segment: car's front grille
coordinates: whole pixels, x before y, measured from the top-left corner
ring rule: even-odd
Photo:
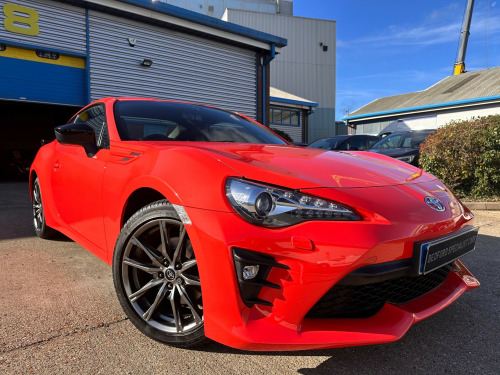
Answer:
[[[306,318],[320,318],[324,319],[339,318],[365,318],[374,315],[383,307],[385,303],[398,304],[402,304],[422,296],[431,291],[443,283],[452,269],[452,265],[448,264],[428,274],[414,277],[404,276],[376,283],[372,283],[360,285],[343,285],[340,283],[331,288],[313,307],[306,316]]]

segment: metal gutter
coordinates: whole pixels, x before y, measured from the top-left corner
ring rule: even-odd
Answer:
[[[318,103],[314,102],[301,101],[271,96],[270,99],[272,101],[276,102],[289,104],[293,104],[311,107],[318,107]]]

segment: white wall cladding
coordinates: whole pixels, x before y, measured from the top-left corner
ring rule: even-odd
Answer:
[[[107,96],[135,96],[190,101],[202,104],[207,104],[243,113],[254,118],[256,117],[256,57],[254,52],[163,28],[121,18],[93,11],[89,11],[90,35],[90,83],[92,100]],[[151,67],[140,66],[143,59],[150,59],[154,62]],[[135,46],[129,46],[128,38],[136,38]]]
[[[48,49],[57,49],[80,53],[86,53],[86,40],[85,9],[48,0],[39,1],[29,0],[0,0],[0,10],[7,3],[35,9],[39,16],[38,24],[39,28],[39,34],[35,36],[25,35],[8,31],[4,28],[4,13],[0,11],[0,39],[7,41],[44,47]]]

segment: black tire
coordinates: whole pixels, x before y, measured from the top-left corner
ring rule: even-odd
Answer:
[[[116,292],[122,307],[131,322],[143,333],[153,339],[169,345],[185,348],[199,346],[207,341],[204,334],[203,311],[201,288],[196,260],[192,246],[184,226],[172,205],[164,199],[147,205],[134,214],[124,226],[116,242],[113,259],[113,275]]]
[[[34,227],[36,234],[39,238],[45,239],[49,239],[55,237],[58,233],[57,231],[50,227],[46,225],[44,213],[43,204],[40,186],[38,178],[35,179],[33,183],[32,194],[33,220]]]

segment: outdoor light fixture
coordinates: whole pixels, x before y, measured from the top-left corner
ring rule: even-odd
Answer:
[[[150,59],[143,59],[143,62],[142,60],[141,65],[147,67],[151,67],[153,63],[154,62]]]

